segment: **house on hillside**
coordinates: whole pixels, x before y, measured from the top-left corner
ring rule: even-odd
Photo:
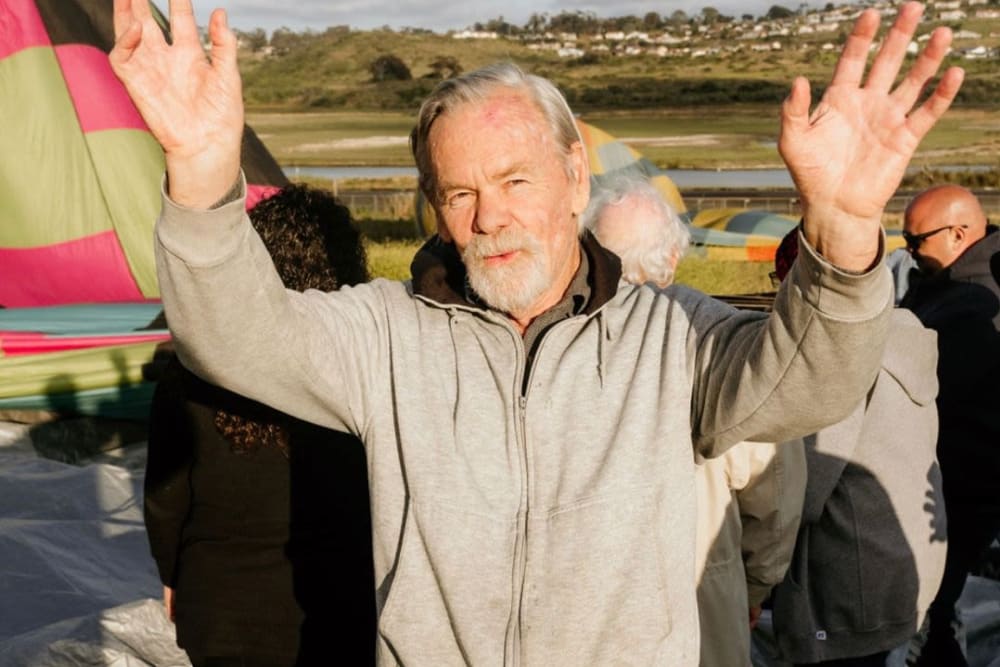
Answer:
[[[964,11],[960,10],[952,10],[940,12],[938,15],[938,20],[943,21],[961,21],[967,19],[967,15]]]
[[[498,35],[496,32],[488,31],[474,31],[466,29],[459,32],[456,32],[452,34],[453,39],[498,39]]]
[[[962,58],[969,60],[983,60],[997,57],[997,49],[991,49],[983,45],[980,45],[972,48],[962,50]]]

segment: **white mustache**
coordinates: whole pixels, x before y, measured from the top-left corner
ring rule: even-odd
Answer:
[[[538,251],[540,244],[531,236],[514,231],[503,231],[494,235],[486,236],[474,236],[468,244],[462,254],[465,261],[476,260],[481,260],[485,258],[523,250],[533,253]]]

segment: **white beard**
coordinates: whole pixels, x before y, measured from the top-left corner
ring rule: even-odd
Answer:
[[[513,231],[504,231],[491,236],[475,236],[461,254],[468,273],[469,284],[479,297],[493,308],[508,314],[517,316],[529,310],[551,285],[551,278],[547,274],[541,243],[529,235]],[[486,266],[485,257],[519,250],[519,256],[512,262],[496,267]]]

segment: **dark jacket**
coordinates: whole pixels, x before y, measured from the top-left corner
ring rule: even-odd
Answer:
[[[940,425],[938,455],[944,479],[946,500],[950,503],[1000,506],[1000,410],[997,403],[1000,392],[1000,287],[996,278],[1000,271],[1000,233],[991,225],[986,236],[967,250],[957,261],[937,274],[923,278],[913,285],[900,305],[912,310],[925,326],[937,332],[939,353],[938,374],[940,390],[937,402]]]
[[[275,665],[326,664],[331,651],[351,664],[373,664],[375,641],[375,606],[366,463],[363,448],[354,437],[301,422],[200,380],[173,359],[157,387],[152,406],[144,507],[150,546],[164,584],[175,588],[177,643],[196,659],[212,656],[245,656]],[[283,421],[291,435],[287,453],[274,444],[238,454],[213,425],[217,408],[263,421]]]

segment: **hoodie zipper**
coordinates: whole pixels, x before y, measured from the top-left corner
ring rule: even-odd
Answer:
[[[507,627],[505,645],[505,664],[514,667],[521,664],[521,634],[520,630],[521,610],[526,562],[526,552],[528,501],[528,467],[525,417],[526,397],[521,391],[526,373],[526,353],[521,335],[504,319],[498,320],[512,336],[517,354],[517,368],[512,389],[516,398],[516,437],[521,483],[511,576],[511,609]]]
[[[528,475],[525,418],[526,397],[518,395],[517,404],[517,429],[522,478],[520,505],[517,517],[517,531],[515,537],[512,577],[512,602],[511,613],[508,623],[509,649],[507,664],[514,666],[521,664],[521,622],[527,550],[528,486]]]
[[[521,477],[521,483],[511,576],[511,608],[505,636],[504,665],[515,667],[521,665],[521,633],[523,598],[525,584],[527,551],[527,521],[529,513],[529,479],[526,419],[526,407],[535,365],[527,369],[527,355],[522,337],[503,315],[487,310],[486,318],[504,327],[512,337],[517,357],[517,366],[513,391],[516,398],[516,435]],[[549,336],[555,328],[565,325],[564,321],[557,323],[541,337],[534,359],[539,358]],[[466,310],[475,314],[483,314],[480,310],[463,306],[450,306],[455,310]],[[603,306],[584,318],[589,319],[596,316],[600,317]],[[436,302],[418,294],[417,298],[440,307]],[[602,318],[600,336],[605,336],[605,324]],[[602,349],[598,351],[602,358],[598,365],[603,365]]]

